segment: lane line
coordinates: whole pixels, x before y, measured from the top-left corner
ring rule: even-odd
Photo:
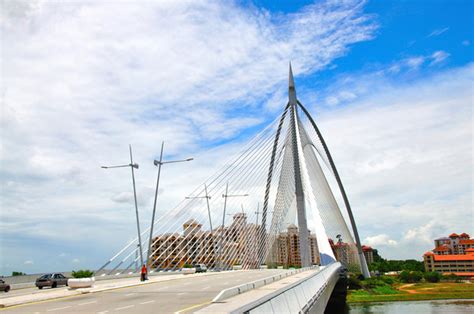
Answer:
[[[136,305],[131,305],[127,306],[114,309],[117,311],[118,311],[131,308],[135,306]]]
[[[187,293],[185,292],[180,293],[176,294],[179,296],[179,295],[183,295]]]
[[[73,306],[64,306],[66,307],[56,308],[46,310],[49,311],[47,312],[61,310],[66,309],[71,307]]]
[[[97,312],[97,314],[105,314],[109,312],[108,310],[104,310],[106,311]]]
[[[138,293],[130,293],[128,294],[124,295],[127,297],[136,295]]]
[[[169,288],[170,287],[167,286],[157,289],[157,291],[161,291],[165,290]]]
[[[150,300],[152,301],[141,302],[140,304],[142,305],[146,304],[153,303],[156,301],[154,300]]]
[[[80,306],[85,305],[96,303],[97,303],[97,301],[93,301],[89,302],[77,304]]]
[[[211,301],[207,301],[207,302],[199,304],[194,305],[190,307],[185,308],[175,312],[174,314],[180,314],[195,308],[200,307],[205,305],[210,304],[213,302]]]

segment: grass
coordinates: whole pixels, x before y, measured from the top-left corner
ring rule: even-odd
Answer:
[[[347,302],[351,303],[372,302],[395,301],[431,300],[442,299],[474,299],[474,283],[451,283],[441,282],[439,283],[418,283],[409,285],[396,283],[398,284],[381,286],[366,290],[362,289],[349,291]]]

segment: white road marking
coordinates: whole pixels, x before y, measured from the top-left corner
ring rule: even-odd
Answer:
[[[125,295],[126,297],[131,296],[133,296],[137,294],[138,293],[130,293]]]
[[[205,286],[207,287],[202,288],[202,290],[206,290],[210,288],[210,286]]]
[[[158,289],[156,290],[159,291],[160,291],[168,289],[169,287],[166,286]]]
[[[181,292],[183,293],[179,293],[176,295],[183,295],[187,293],[185,292]]]
[[[145,304],[153,303],[156,301],[154,300],[150,300],[152,301],[141,302],[140,304],[144,305]]]
[[[102,311],[97,313],[98,314],[105,314],[109,312],[107,309],[106,311]]]
[[[127,306],[114,309],[117,311],[131,308],[135,306],[136,305],[131,305]]]
[[[66,309],[72,307],[70,306],[65,306],[67,307],[55,308],[47,310],[48,312],[53,311],[61,310]]]
[[[97,303],[97,301],[93,301],[89,302],[77,304],[80,306],[85,305],[96,303]]]

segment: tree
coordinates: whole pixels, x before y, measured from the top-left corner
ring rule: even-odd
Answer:
[[[431,282],[434,283],[439,282],[442,276],[439,272],[427,272],[425,273],[424,274],[424,278],[427,282]]]
[[[405,270],[401,272],[399,276],[400,281],[406,283],[413,283],[420,282],[423,277],[423,273],[419,271],[407,271]]]
[[[26,275],[26,273],[15,271],[13,271],[12,274],[12,276],[19,276]]]

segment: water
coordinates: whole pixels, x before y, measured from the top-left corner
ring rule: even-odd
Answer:
[[[386,314],[412,313],[445,314],[454,313],[459,314],[463,313],[470,314],[474,314],[474,299],[468,300],[443,300],[421,301],[386,302],[382,303],[358,304],[351,304],[347,313],[352,314],[377,314],[381,313]]]

